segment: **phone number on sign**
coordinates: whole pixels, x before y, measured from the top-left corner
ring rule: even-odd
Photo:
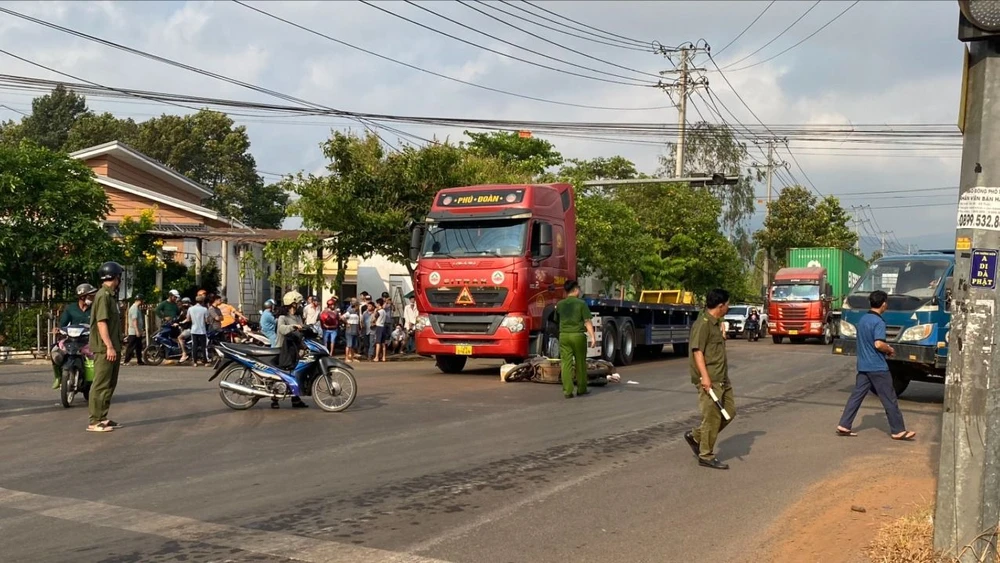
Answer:
[[[969,213],[958,215],[958,228],[979,228],[1000,229],[1000,213],[994,214],[976,214]]]

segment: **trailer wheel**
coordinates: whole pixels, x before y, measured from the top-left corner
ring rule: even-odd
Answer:
[[[619,346],[616,361],[616,365],[631,365],[635,356],[635,328],[631,319],[625,318],[619,318]]]
[[[616,363],[618,347],[618,330],[615,321],[609,318],[602,318],[602,343],[601,358],[612,363]]]
[[[459,373],[464,369],[467,359],[468,358],[465,356],[436,355],[436,364],[439,370],[445,373]]]

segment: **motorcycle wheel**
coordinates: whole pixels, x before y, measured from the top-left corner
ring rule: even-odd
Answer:
[[[76,391],[76,382],[78,381],[79,371],[77,367],[65,367],[62,371],[60,390],[60,396],[61,404],[66,408],[71,407],[75,397]]]
[[[144,362],[148,365],[153,366],[158,366],[165,360],[165,351],[162,345],[156,344],[151,344],[144,349],[142,353]]]
[[[339,368],[330,368],[327,372],[316,377],[312,384],[312,399],[323,410],[329,412],[339,412],[348,408],[354,401],[357,395],[357,387],[356,380],[350,372]]]
[[[224,404],[234,410],[245,410],[251,408],[259,401],[260,397],[250,395],[250,396],[220,388],[220,397]],[[238,365],[233,365],[223,373],[220,381],[226,381],[252,388],[254,384],[252,372]]]

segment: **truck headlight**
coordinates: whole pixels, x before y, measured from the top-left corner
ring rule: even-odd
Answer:
[[[899,341],[906,341],[910,342],[924,340],[932,335],[935,324],[921,324],[906,329],[900,337]]]
[[[525,329],[524,317],[516,315],[511,315],[505,317],[501,323],[502,327],[507,329],[510,333],[519,333]]]
[[[429,326],[430,326],[429,316],[424,315],[419,315],[416,319],[413,327],[414,331],[420,331]]]
[[[840,326],[839,331],[841,336],[849,338],[856,338],[857,335],[856,328],[853,324],[844,320],[840,320]]]

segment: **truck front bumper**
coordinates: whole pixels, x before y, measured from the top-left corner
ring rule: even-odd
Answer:
[[[504,328],[498,329],[495,334],[487,336],[450,334],[446,335],[436,334],[432,328],[428,327],[416,334],[416,349],[418,354],[426,356],[447,355],[460,355],[478,358],[524,358],[528,357],[529,341],[529,334],[527,330],[512,334]]]
[[[940,362],[938,357],[936,348],[925,346],[921,346],[908,344],[890,343],[896,353],[892,359],[896,361],[913,363],[928,366],[938,366]],[[832,350],[834,355],[857,356],[857,341],[853,339],[836,338],[834,342]]]

